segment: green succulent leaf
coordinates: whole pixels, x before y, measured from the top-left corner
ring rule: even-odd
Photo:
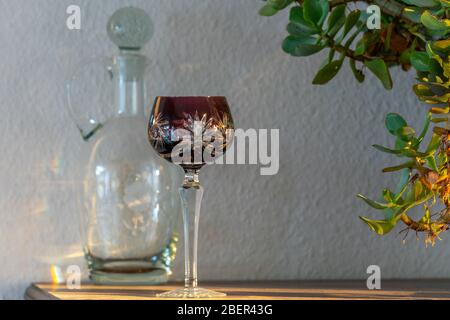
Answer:
[[[400,53],[399,62],[403,65],[407,65],[411,63],[411,59],[412,49],[408,49]]]
[[[421,17],[423,13],[424,9],[421,8],[409,7],[403,11],[403,16],[408,19],[409,19],[415,23],[419,24],[420,22],[421,24]],[[420,37],[422,37],[424,36],[420,33],[415,34]]]
[[[360,56],[364,54],[367,48],[366,42],[364,38],[358,42],[354,51],[355,56]]]
[[[349,63],[353,74],[357,81],[361,83],[364,82],[365,78],[365,76],[361,70],[357,69],[356,65],[356,61],[353,59],[349,59]]]
[[[400,208],[397,212],[395,212],[393,219],[394,221],[398,221],[404,213],[405,213],[410,209],[427,201],[431,198],[433,197],[433,193],[429,191],[429,189],[422,186],[420,182],[417,182],[413,189],[412,187],[408,193],[406,202],[404,206]],[[418,184],[419,184],[419,186],[415,186]]]
[[[434,94],[433,92],[427,85],[423,84],[417,84],[413,86],[413,88],[414,92],[420,97],[430,97],[434,96]]]
[[[421,83],[413,86],[414,91],[419,98],[419,99],[428,103],[433,103],[437,104],[442,103],[447,103],[450,99],[450,89],[444,85],[437,83]]]
[[[415,130],[413,128],[409,127],[406,126],[406,127],[399,128],[396,132],[396,136],[400,138],[402,140],[406,142],[410,141],[414,138],[415,134]]]
[[[430,71],[430,62],[431,58],[429,56],[426,52],[421,52],[415,51],[411,53],[410,57],[411,63],[415,69],[419,71],[426,72]]]
[[[415,158],[420,157],[418,158],[426,157],[427,155],[427,154],[420,152],[419,152],[415,150],[406,148],[406,149],[401,150],[401,155],[406,157]]]
[[[289,19],[290,23],[294,25],[296,29],[301,29],[302,33],[311,34],[316,34],[321,30],[317,28],[314,24],[310,22],[305,20],[303,11],[303,7],[296,6],[291,9]],[[293,29],[293,26],[289,27]]]
[[[439,170],[437,166],[436,160],[434,156],[435,155],[431,155],[431,156],[425,158],[427,164],[430,168],[431,169],[436,172]]]
[[[448,160],[448,158],[445,152],[439,152],[436,157],[438,162],[441,166],[441,164],[446,164]]]
[[[442,118],[439,117],[431,119],[431,122],[436,123],[440,123],[449,121],[448,120],[448,118]]]
[[[427,133],[431,122],[432,116],[432,115],[429,111],[426,115],[424,125],[421,132],[418,137],[416,146],[418,146],[423,140]]]
[[[343,62],[343,60],[337,60],[327,64],[322,68],[319,71],[315,77],[313,81],[313,84],[318,85],[322,85],[327,83],[335,77],[338,73],[342,66]]]
[[[308,36],[316,34],[316,31],[314,30],[305,28],[298,24],[290,22],[287,26],[286,29],[289,34],[294,36],[301,37],[308,37]]]
[[[264,6],[260,9],[259,14],[262,16],[272,16],[276,14],[280,11],[284,9],[291,4],[294,0],[268,0]]]
[[[390,204],[384,204],[371,200],[360,194],[358,194],[357,197],[361,199],[365,202],[370,206],[375,209],[379,210],[383,210],[389,208],[390,208],[394,205]]]
[[[448,19],[440,19],[436,16],[432,14],[427,10],[424,12],[421,17],[421,21],[422,23],[427,29],[437,31],[444,31],[446,34],[450,29],[450,20]]]
[[[414,162],[413,161],[409,161],[400,165],[384,168],[383,171],[385,173],[399,171],[403,169],[412,168],[414,166]]]
[[[439,5],[439,2],[435,0],[401,0],[405,3],[409,5],[417,6],[418,7],[431,8]]]
[[[393,84],[391,76],[388,67],[387,67],[385,62],[381,59],[376,59],[374,60],[369,60],[365,61],[365,64],[370,71],[380,80],[385,88],[389,90],[393,88]]]
[[[355,50],[355,55],[358,56],[363,55],[367,50],[369,48],[373,45],[374,45],[380,42],[380,38],[381,32],[378,30],[374,30],[376,31],[371,31],[364,33],[363,37],[360,39],[356,45]]]
[[[408,125],[406,121],[403,117],[396,113],[389,113],[386,117],[385,121],[385,125],[387,129],[392,135],[397,136],[397,133],[399,129],[403,128],[408,126]]]
[[[397,137],[396,141],[395,142],[395,149],[398,150],[402,150],[407,148],[410,147],[411,143],[410,141],[405,141]]]
[[[391,154],[400,155],[405,151],[402,150],[392,149],[379,145],[376,144],[372,146],[374,147],[374,148],[380,151]]]
[[[328,0],[305,0],[303,4],[304,16],[305,20],[313,24],[318,27],[321,27],[327,16],[329,11],[329,5]]]
[[[364,217],[360,217],[360,219],[364,222],[375,232],[379,235],[384,235],[392,231],[396,224],[394,221],[388,220],[372,220]]]
[[[361,11],[359,10],[353,10],[348,16],[346,19],[343,33],[341,36],[343,40],[351,30],[357,23],[358,22],[361,15]]]
[[[396,199],[395,203],[396,202],[400,199],[406,190],[408,186],[411,173],[411,170],[409,169],[403,169],[401,175],[400,180],[397,186],[396,191],[397,192]]]
[[[331,63],[333,61],[336,51],[335,49],[331,48],[328,55],[327,63]]]
[[[433,50],[439,52],[445,56],[448,56],[450,53],[450,39],[448,39],[444,40],[434,41],[431,46],[432,46]]]
[[[419,220],[419,223],[426,224],[430,224],[431,222],[431,216],[430,211],[428,207],[429,206],[425,206],[425,213],[423,217]]]
[[[386,188],[385,188],[382,193],[382,195],[385,201],[389,203],[391,203],[395,202],[395,196],[392,191]]]
[[[409,195],[408,196],[408,200],[412,202],[418,201],[419,200],[423,198],[424,193],[427,193],[427,190],[425,186],[420,181],[416,181],[414,184],[413,188],[409,191],[411,191]]]
[[[267,17],[272,16],[278,13],[280,11],[267,3],[266,5],[262,7],[259,11],[259,13],[261,16],[265,16]]]
[[[439,147],[441,142],[441,138],[440,135],[434,134],[433,134],[429,144],[425,152],[425,153],[430,154],[434,154],[435,152]]]
[[[308,56],[316,53],[322,50],[325,46],[316,44],[317,40],[314,38],[308,37],[308,38],[289,35],[283,42],[282,48],[285,52],[297,57],[302,56]]]
[[[333,38],[339,31],[344,25],[346,21],[345,11],[346,7],[345,5],[339,5],[332,11],[328,19],[328,26],[327,33]]]
[[[282,10],[291,4],[294,0],[269,0],[266,2],[279,10]]]

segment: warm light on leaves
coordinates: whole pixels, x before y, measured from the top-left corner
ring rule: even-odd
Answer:
[[[376,150],[393,155],[395,162],[382,171],[400,173],[400,182],[398,190],[392,191],[386,188],[382,193],[382,201],[377,201],[358,195],[368,206],[383,213],[384,219],[374,220],[364,217],[360,218],[379,235],[390,233],[401,220],[407,227],[401,231],[407,234],[409,230],[426,233],[425,243],[434,245],[441,232],[446,231],[450,223],[450,161],[450,125],[448,116],[450,109],[450,0],[386,0],[382,8],[381,30],[369,30],[366,25],[368,14],[349,4],[356,1],[300,0],[296,1],[280,0],[267,0],[260,13],[266,16],[270,16],[289,7],[290,12],[287,30],[288,34],[283,43],[283,50],[292,56],[301,57],[312,55],[326,49],[330,51],[313,80],[314,84],[325,85],[338,75],[346,59],[357,82],[365,82],[367,72],[377,78],[386,89],[393,89],[391,71],[394,66],[399,66],[406,71],[413,67],[416,71],[418,83],[414,85],[413,90],[418,99],[428,105],[429,110],[422,128],[418,130],[409,125],[403,117],[394,113],[386,115],[386,129],[395,138],[391,146],[373,145]],[[408,214],[409,210],[418,206],[424,207],[424,215],[415,222]],[[371,5],[373,1],[360,1]],[[433,135],[425,140],[431,130]]]

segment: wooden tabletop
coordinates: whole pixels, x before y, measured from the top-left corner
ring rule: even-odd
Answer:
[[[382,290],[368,290],[364,280],[357,281],[291,281],[269,282],[235,282],[203,283],[203,286],[229,295],[222,300],[372,300],[425,299],[450,300],[450,280],[414,280],[382,281]],[[179,284],[171,284],[160,286],[101,286],[90,284],[83,284],[79,290],[69,290],[65,285],[51,284],[33,284],[26,290],[25,298],[31,300],[158,300],[154,294],[178,288]]]

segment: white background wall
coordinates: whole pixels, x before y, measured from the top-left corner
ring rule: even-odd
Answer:
[[[280,44],[285,35],[286,13],[267,19],[257,15],[260,0],[143,0],[139,1],[99,0],[0,0],[0,218],[0,298],[21,298],[26,287],[32,281],[50,281],[50,264],[82,263],[71,180],[67,180],[67,163],[76,159],[81,139],[66,110],[65,81],[74,67],[93,56],[112,54],[114,47],[106,36],[105,26],[108,18],[117,8],[130,4],[146,9],[155,21],[156,36],[144,52],[152,59],[150,88],[153,95],[224,95],[228,97],[238,126],[242,128],[281,128],[281,167],[278,176],[261,177],[257,166],[219,166],[206,168],[202,175],[207,190],[200,233],[200,273],[202,279],[333,279],[364,278],[366,267],[371,264],[381,265],[383,278],[446,277],[450,276],[450,253],[448,236],[434,248],[426,248],[412,236],[405,246],[395,234],[380,238],[371,232],[356,218],[361,214],[376,216],[354,197],[359,191],[376,198],[384,186],[394,180],[379,173],[384,164],[395,164],[397,160],[376,152],[369,146],[374,143],[387,144],[391,142],[383,127],[384,115],[390,111],[402,112],[415,125],[420,124],[426,110],[411,93],[414,75],[395,70],[395,90],[387,93],[371,75],[364,85],[357,84],[347,67],[329,86],[313,87],[311,81],[323,58],[324,54],[306,59],[292,58],[282,52]],[[77,3],[82,9],[82,31],[70,31],[65,27],[66,6]],[[179,262],[175,277],[180,279],[181,271]]]

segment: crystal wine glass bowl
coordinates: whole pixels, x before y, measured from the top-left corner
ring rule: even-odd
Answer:
[[[226,296],[225,294],[198,287],[197,264],[198,227],[202,197],[204,190],[199,181],[199,171],[204,165],[213,163],[219,157],[223,155],[232,142],[234,126],[228,103],[225,97],[157,97],[150,117],[148,133],[150,142],[159,155],[165,159],[182,167],[185,173],[184,185],[179,190],[182,203],[184,228],[185,264],[185,287],[158,295],[162,298],[214,298]]]

